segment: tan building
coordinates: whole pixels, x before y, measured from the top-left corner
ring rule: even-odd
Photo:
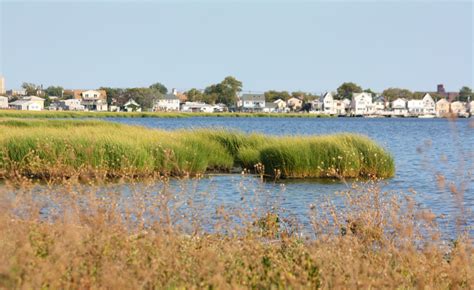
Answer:
[[[302,100],[298,98],[295,97],[291,97],[287,102],[287,107],[294,111],[301,109],[303,104]]]
[[[3,76],[0,76],[0,95],[5,95],[6,93],[5,80]]]
[[[454,101],[456,102],[451,103],[451,111],[453,114],[460,115],[466,115],[467,111],[466,103],[458,101]]]
[[[437,102],[436,103],[436,116],[439,117],[446,117],[449,115],[450,111],[450,104],[444,97]]]

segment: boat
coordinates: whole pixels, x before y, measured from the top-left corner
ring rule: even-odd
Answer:
[[[417,117],[419,118],[435,118],[435,115],[424,114],[426,115],[421,115]]]

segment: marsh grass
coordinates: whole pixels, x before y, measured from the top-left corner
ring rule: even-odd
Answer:
[[[471,240],[461,235],[451,244],[440,239],[436,215],[425,209],[419,209],[411,196],[401,196],[382,191],[374,184],[355,187],[341,194],[346,204],[342,209],[329,202],[308,206],[312,226],[310,231],[301,231],[297,224],[286,218],[283,209],[276,204],[254,210],[256,201],[245,199],[229,208],[219,205],[212,211],[203,211],[192,197],[200,194],[183,187],[182,191],[172,191],[164,179],[164,186],[159,188],[139,186],[128,195],[125,203],[121,194],[110,188],[105,191],[94,186],[88,187],[68,181],[61,187],[37,187],[26,180],[22,185],[8,184],[0,190],[0,288],[48,289],[69,288],[155,289],[190,288],[224,289],[235,288],[270,289],[292,288],[329,289],[367,288],[376,289],[470,289],[474,282],[474,253]],[[263,200],[265,193],[255,191],[254,195]],[[212,229],[206,228],[205,224],[214,224]],[[204,197],[203,203],[213,196]]]
[[[249,134],[221,129],[178,130],[174,132],[155,130],[100,121],[72,120],[33,120],[5,119],[0,121],[0,176],[11,178],[23,176],[43,179],[81,177],[94,177],[198,176],[208,172],[230,172],[235,166],[257,172],[272,178],[300,178],[391,177],[395,171],[393,158],[388,152],[366,137],[353,134],[341,134],[326,136],[302,136],[278,137],[259,134]]]
[[[205,113],[197,112],[193,113],[181,112],[90,112],[68,111],[29,111],[7,110],[0,110],[0,117],[7,118],[59,118],[63,119],[68,118],[178,118],[201,117],[242,117],[249,118],[253,117],[294,118],[327,118],[332,116],[330,116],[319,114],[297,113],[255,113],[233,112],[209,113]]]

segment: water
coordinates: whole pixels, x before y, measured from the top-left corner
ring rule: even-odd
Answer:
[[[454,121],[443,119],[433,119],[339,118],[322,119],[308,118],[233,118],[211,117],[197,117],[193,118],[174,119],[148,118],[137,119],[129,118],[109,118],[110,121],[168,130],[200,128],[229,128],[247,132],[256,132],[274,135],[314,135],[344,132],[359,133],[370,137],[389,150],[394,155],[396,166],[396,176],[385,181],[384,190],[403,192],[416,191],[418,202],[423,206],[432,209],[435,213],[444,215],[449,219],[453,219],[461,211],[449,188],[450,184],[463,189],[464,197],[463,206],[468,212],[474,210],[474,131],[472,119],[461,119]],[[263,186],[269,192],[275,192],[275,199],[279,199],[282,207],[299,216],[306,215],[309,205],[334,196],[334,192],[346,190],[350,185],[335,181],[285,181],[283,192],[280,184],[267,183]],[[240,189],[236,187],[240,176],[233,175],[221,175],[200,181],[205,184],[212,184],[216,189],[218,201],[231,203],[236,201]],[[440,186],[436,175],[443,175],[446,179],[446,187]],[[472,225],[474,221],[467,220]]]

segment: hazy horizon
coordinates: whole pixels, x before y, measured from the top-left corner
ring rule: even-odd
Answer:
[[[294,91],[299,90],[318,93],[336,89],[342,82],[351,81],[377,92],[390,87],[407,88],[414,91],[434,91],[437,84],[442,83],[448,91],[457,91],[464,85],[474,87],[473,72],[473,3],[469,1],[457,2],[396,1],[379,3],[371,2],[303,2],[253,3],[245,2],[219,3],[206,1],[170,3],[161,1],[136,3],[105,1],[64,3],[35,1],[23,2],[2,1],[0,5],[1,21],[0,75],[4,75],[7,89],[18,89],[24,81],[46,86],[58,85],[68,88],[139,87],[161,82],[171,89],[187,90],[194,87],[202,89],[231,75],[243,82],[243,90],[261,92],[272,89]]]

